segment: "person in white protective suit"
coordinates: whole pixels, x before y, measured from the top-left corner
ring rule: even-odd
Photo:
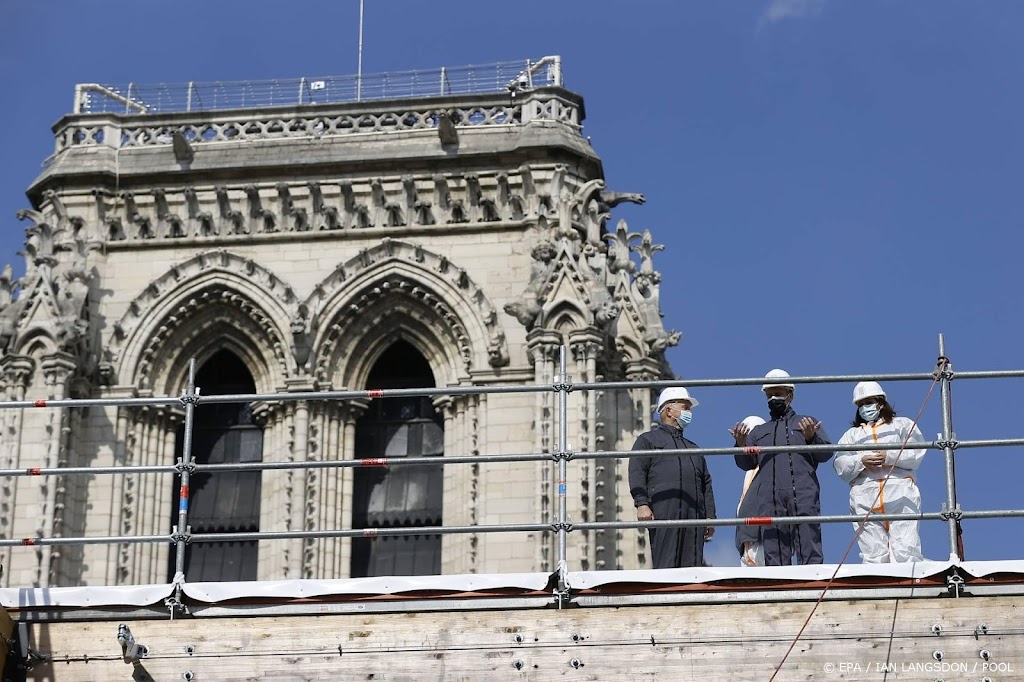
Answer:
[[[764,558],[763,547],[760,541],[760,533],[758,528],[753,526],[737,526],[735,533],[735,544],[740,556],[740,565],[748,567],[764,566]],[[759,468],[746,471],[737,508],[737,518],[744,518],[756,516],[756,501],[758,497],[756,490],[748,496],[751,487],[759,485],[762,481],[756,478]],[[765,420],[757,416],[748,416],[741,423],[748,431],[759,425],[764,424]],[[736,440],[736,446],[740,445],[735,429],[728,429]]]
[[[927,450],[912,446],[925,440],[912,420],[897,416],[878,382],[861,382],[854,387],[853,402],[857,409],[851,428],[840,439],[833,465],[839,477],[851,485],[850,502],[851,514],[866,515],[869,511],[880,514],[921,513],[921,495],[913,477]],[[863,563],[909,562],[923,560],[917,520],[875,521],[868,520],[858,540]],[[879,450],[842,451],[842,445],[877,443]],[[855,529],[861,524],[854,522]]]

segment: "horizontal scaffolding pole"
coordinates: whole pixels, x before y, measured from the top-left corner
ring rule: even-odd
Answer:
[[[345,391],[313,391],[259,394],[197,395],[189,398],[172,396],[139,398],[79,399],[9,401],[0,402],[0,409],[55,408],[71,408],[117,406],[151,406],[182,405],[187,401],[202,404],[339,400],[477,395],[594,390],[623,390],[643,388],[657,389],[683,385],[690,387],[708,387],[762,385],[767,381],[764,377],[745,377],[743,378],[600,382],[595,383],[483,386],[457,386],[426,388],[349,390]],[[906,373],[800,376],[787,378],[785,382],[794,384],[849,383],[865,381],[934,381],[934,372]],[[992,370],[954,373],[953,378],[968,379],[1024,377],[1024,370]]]
[[[788,377],[783,380],[760,377],[709,379],[681,379],[631,382],[627,381],[583,383],[571,384],[571,390],[587,390],[649,388],[666,388],[684,385],[688,388],[761,385],[783,381],[787,383],[800,384],[839,383],[854,383],[866,381],[931,381],[935,379],[934,372],[918,372],[916,373],[897,373],[865,375],[825,375]]]
[[[556,461],[563,455],[556,452],[489,455],[410,457],[372,457],[348,460],[244,462],[209,464],[192,464],[187,467],[194,472],[202,473],[275,470],[352,468],[406,466]],[[0,469],[0,478],[9,477],[95,475],[122,475],[144,473],[178,473],[181,467],[173,465],[125,465],[127,466]],[[708,448],[602,451],[564,453],[568,460],[626,459],[634,457],[664,457],[682,455],[731,455],[754,454],[751,447]],[[756,454],[834,452],[838,446],[827,445],[767,446],[756,449]],[[994,440],[957,442],[956,447],[980,447],[1024,445],[1024,439],[998,439]],[[879,451],[878,443],[844,444],[842,451]],[[944,444],[938,441],[908,443],[907,449],[942,449]]]
[[[170,535],[147,535],[143,536],[104,536],[82,537],[35,537],[16,539],[0,539],[0,547],[39,546],[65,546],[98,544],[141,544],[169,542],[173,541]]]
[[[366,538],[429,535],[522,532],[555,532],[561,529],[558,523],[533,523],[529,524],[505,524],[470,526],[423,526],[311,531],[270,531],[242,533],[187,533],[180,535],[75,537],[0,539],[0,547],[115,544],[175,543],[180,537],[191,543],[300,539],[320,539],[350,537]],[[815,516],[730,518],[570,523],[563,529],[567,532],[612,529],[633,529],[671,527],[709,527],[788,525],[859,522],[864,519],[864,515],[820,515]],[[915,514],[870,514],[869,521],[917,520],[921,521],[946,520],[952,517],[964,519],[1024,518],[1024,510],[979,510],[950,513],[944,512],[931,512]]]
[[[490,455],[412,457],[374,457],[345,460],[249,462],[188,465],[192,471],[202,473],[275,470],[320,469],[465,464],[479,464],[548,461],[559,460],[561,452]],[[759,454],[871,451],[899,449],[892,447],[880,448],[877,443],[844,444],[841,450],[835,444],[811,445],[766,446],[758,448],[738,447],[676,449],[588,451],[564,453],[569,460],[596,460],[641,457],[664,457],[682,455],[704,455],[713,456]],[[9,477],[97,475],[160,474],[177,473],[180,468],[174,465],[129,465],[124,466],[8,469],[0,469],[0,478]],[[954,449],[1024,446],[1024,438],[955,441]],[[908,442],[906,449],[943,450],[946,444],[941,441]]]

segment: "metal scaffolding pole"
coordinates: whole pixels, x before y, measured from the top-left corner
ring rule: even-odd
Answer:
[[[190,473],[194,463],[192,452],[194,417],[197,396],[195,383],[196,371],[196,359],[192,358],[189,364],[187,388],[182,397],[185,411],[182,456],[177,465],[180,475],[180,488],[177,526],[173,529],[172,539],[175,543],[175,568],[174,581],[176,586],[171,608],[173,618],[174,605],[181,607],[181,586],[185,580],[185,557],[186,545],[190,535],[188,524],[189,489]]]
[[[199,533],[188,535],[188,543],[339,538],[402,537],[420,535],[447,535],[489,533],[556,532],[558,523],[523,523],[461,526],[440,526],[386,527],[333,530]],[[572,524],[566,531],[613,530],[672,527],[677,528],[714,526],[718,527],[850,523],[863,521],[863,515],[842,515],[797,516],[777,517],[738,517],[707,519],[682,519],[670,520],[591,522]],[[174,536],[160,535],[142,535],[138,536],[123,536],[33,537],[21,539],[0,539],[0,547],[35,546],[62,546],[120,544],[141,544],[164,543],[177,540]],[[944,512],[871,514],[872,521],[895,521],[899,520],[942,521],[949,516]],[[968,519],[1024,518],[1024,508],[995,510],[963,511],[960,517]]]
[[[557,461],[558,481],[558,541],[559,609],[563,606],[563,596],[568,594],[567,573],[567,543],[568,521],[567,498],[567,471],[569,454],[568,435],[568,393],[570,389],[567,373],[567,347],[562,343],[559,352],[559,374],[553,387],[558,392],[559,400],[558,410],[559,428],[559,456]]]
[[[939,348],[938,367],[941,396],[942,422],[942,440],[940,444],[944,450],[945,462],[946,499],[944,507],[947,522],[950,552],[951,558],[961,559],[958,549],[958,527],[960,510],[957,504],[955,494],[954,462],[955,436],[952,429],[951,383],[953,377],[952,366],[945,352],[944,335],[940,333],[938,338]]]
[[[167,601],[173,615],[180,612],[187,544],[197,542],[298,539],[480,533],[527,532],[554,533],[557,537],[557,599],[560,609],[569,597],[567,537],[569,532],[608,529],[858,522],[861,515],[670,520],[570,523],[567,498],[568,464],[571,459],[602,460],[643,456],[730,455],[749,452],[749,448],[726,447],[677,450],[617,451],[613,450],[573,453],[569,440],[569,393],[575,390],[629,389],[678,385],[678,381],[611,382],[571,384],[568,372],[568,349],[561,344],[558,371],[550,384],[483,386],[203,396],[196,386],[196,360],[189,363],[187,387],[180,397],[16,401],[0,402],[0,408],[64,408],[102,406],[145,406],[179,404],[185,408],[182,455],[175,465],[159,465],[0,469],[0,477],[31,477],[141,473],[178,473],[180,484],[177,519],[171,535],[9,538],[0,540],[0,547],[50,545],[173,543],[175,594]],[[218,473],[235,471],[410,466],[425,464],[476,464],[541,461],[554,460],[558,483],[557,516],[541,519],[541,523],[438,527],[392,528],[240,533],[192,534],[189,524],[190,477],[198,472]],[[195,408],[201,404],[307,400],[335,401],[413,396],[437,396],[552,392],[558,393],[558,431],[556,452],[466,456],[453,454],[443,458],[411,457],[406,458],[364,457],[359,459],[270,462],[241,462],[197,465],[193,455]],[[955,374],[945,352],[944,335],[939,335],[939,361],[935,372],[873,375],[839,375],[792,377],[793,383],[830,383],[866,380],[938,380],[941,395],[942,431],[939,440],[917,443],[913,446],[944,451],[946,494],[941,512],[910,514],[871,514],[871,520],[940,520],[946,522],[952,560],[962,560],[960,525],[961,519],[1024,518],[1024,510],[996,510],[962,511],[957,504],[955,485],[955,450],[961,447],[972,448],[1024,445],[1024,437],[957,442],[953,426],[951,387],[952,379],[1024,378],[1024,370],[963,372]],[[687,386],[740,386],[763,382],[763,377],[687,381]],[[790,445],[758,448],[763,455],[791,451]],[[808,445],[800,448],[807,452],[834,451],[836,445]],[[844,446],[848,451],[874,450],[876,443]]]

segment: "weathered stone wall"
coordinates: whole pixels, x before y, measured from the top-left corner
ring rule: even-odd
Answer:
[[[579,131],[584,112],[578,95],[545,87],[513,101],[497,95],[283,109],[152,116],[76,115],[56,124],[57,152],[29,191],[25,278],[0,275],[0,385],[7,400],[178,395],[185,384],[188,362],[228,348],[248,365],[259,393],[365,388],[370,368],[390,343],[403,338],[426,357],[439,387],[551,382],[557,373],[558,347],[566,343],[572,380],[651,379],[667,376],[663,350],[679,338],[661,327],[652,236],[606,227],[612,206],[644,197],[605,191],[601,162]],[[168,534],[177,495],[172,475],[127,472],[113,476],[6,479],[0,492],[3,537]],[[2,411],[1,468],[172,464],[182,410],[176,406]],[[438,397],[448,455],[557,452],[556,395],[548,393]],[[553,462],[446,467],[443,516],[447,525],[551,522],[558,506]],[[5,551],[5,585],[113,584],[166,581],[168,546],[127,543],[66,548],[38,547]],[[264,429],[264,461],[333,459],[375,456],[354,451],[354,426],[365,405],[297,401],[259,404],[254,411]],[[351,527],[352,468],[265,472],[260,530],[308,530]],[[554,570],[557,561],[552,533],[446,535],[442,562],[445,573]],[[648,390],[615,395],[594,392],[570,395],[569,440],[575,450],[628,448],[650,414]],[[346,577],[351,554],[347,539],[261,541],[259,575],[263,579]],[[568,514],[572,520],[608,520],[632,512],[622,462],[572,463]],[[588,568],[631,568],[643,561],[642,534],[632,531],[571,535],[570,562]],[[439,111],[456,121],[457,143],[442,144],[438,134]]]

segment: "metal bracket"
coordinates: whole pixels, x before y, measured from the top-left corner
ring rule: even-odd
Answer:
[[[567,461],[571,461],[574,457],[574,451],[570,450],[560,451],[552,453],[553,460],[558,461],[563,460]]]
[[[962,510],[959,504],[956,505],[953,511],[949,511],[944,503],[940,514],[943,519],[947,521],[951,519],[958,521],[962,520],[963,514]]]
[[[946,579],[948,589],[951,595],[958,599],[962,595],[964,588],[965,582],[962,576],[954,568],[953,571]]]
[[[136,640],[126,624],[119,624],[118,629],[117,640],[122,649],[122,656],[125,663],[136,663],[149,655],[149,648]]]
[[[958,440],[951,439],[947,441],[943,440],[936,441],[936,446],[941,449],[945,449],[948,448],[955,451],[958,448],[959,444]]]
[[[181,395],[178,400],[183,408],[190,404],[195,405],[199,403],[199,389],[197,388],[195,392],[191,394],[184,392]]]
[[[16,622],[16,628],[12,639],[5,640],[8,652],[8,665],[12,665],[20,671],[30,671],[35,665],[48,663],[52,660],[51,656],[41,654],[30,647],[30,624],[26,622]]]
[[[572,392],[573,388],[573,385],[569,376],[567,375],[557,377],[556,381],[552,383],[552,390],[556,392]]]
[[[191,526],[187,526],[185,533],[179,532],[178,527],[174,525],[170,537],[170,541],[175,543],[180,542],[190,543],[192,538]]]
[[[194,459],[190,459],[187,463],[182,458],[178,458],[175,465],[175,470],[179,475],[187,471],[190,475],[195,472],[196,466]]]
[[[952,369],[952,365],[948,357],[942,356],[940,355],[937,359],[937,365],[935,371],[933,374],[936,378],[944,380],[951,381],[954,379],[954,373]]]
[[[188,606],[181,601],[177,593],[169,597],[164,600],[164,603],[168,610],[170,615],[170,619],[172,620],[177,616],[182,616],[189,615],[189,611]],[[193,653],[186,650],[191,656]]]
[[[564,529],[567,532],[571,532],[573,527],[573,523],[571,522],[562,523],[557,521],[552,524],[552,528],[554,532],[557,532]]]

